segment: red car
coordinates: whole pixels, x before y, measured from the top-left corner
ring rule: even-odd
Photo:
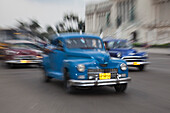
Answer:
[[[24,64],[22,65],[35,64],[40,65],[42,61],[42,51],[35,50],[26,46],[23,46],[17,43],[13,43],[9,45],[8,49],[5,49],[5,63],[8,65],[6,66],[13,67],[16,65],[17,65]]]

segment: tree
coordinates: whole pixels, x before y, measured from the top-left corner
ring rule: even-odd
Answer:
[[[78,26],[79,30],[82,30],[82,32],[85,32],[85,22],[81,20],[80,22],[79,20]]]
[[[37,20],[31,20],[31,23],[29,24],[25,22],[20,21],[16,21],[19,23],[18,28],[21,30],[27,31],[32,33],[36,35],[37,34],[39,34],[38,29],[41,28],[41,27],[38,22]]]
[[[48,26],[46,30],[50,36],[51,35],[56,34],[56,33],[52,27],[50,26]]]
[[[40,28],[41,27],[38,22],[37,20],[31,20],[31,25],[29,26],[31,30],[31,31],[36,32],[38,28]]]
[[[85,29],[85,23],[82,19],[81,21],[78,16],[72,13],[70,14],[65,14],[63,18],[63,21],[57,24],[56,27],[58,33],[69,32],[79,32],[81,29],[84,33]]]
[[[17,20],[18,24],[19,22],[18,28],[22,30],[28,30],[28,24],[25,22],[24,22]]]
[[[41,38],[42,40],[46,40],[43,38],[48,38],[49,34],[46,32],[41,33],[39,30],[41,27],[38,22],[39,21],[35,20],[32,19],[30,23],[28,23],[21,21],[16,21],[19,23],[18,28],[23,31],[30,33],[30,34],[32,38],[37,37]]]

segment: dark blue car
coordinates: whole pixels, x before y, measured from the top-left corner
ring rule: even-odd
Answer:
[[[105,44],[105,46],[109,53],[111,57],[116,57],[126,61],[128,66],[135,67],[136,67],[141,71],[142,71],[146,68],[144,67],[149,64],[148,59],[148,54],[145,52],[137,52],[137,50],[133,49],[133,47],[129,41],[122,39],[114,39],[110,37],[104,39],[103,40]]]
[[[105,50],[103,42],[101,38],[96,36],[76,34],[62,34],[59,36],[55,36],[54,35],[53,40],[51,45],[47,46],[47,50],[46,50],[48,54],[44,56],[43,60],[43,64],[44,76],[46,82],[48,82],[53,78],[63,81],[65,84],[66,91],[71,92],[77,87],[85,87],[106,86],[114,86],[117,92],[121,92],[125,91],[128,81],[132,78],[128,77],[128,70],[127,65],[125,61],[120,59],[112,59],[108,53]]]

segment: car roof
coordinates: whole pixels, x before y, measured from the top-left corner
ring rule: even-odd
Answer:
[[[14,44],[20,43],[24,43],[35,44],[35,43],[30,41],[24,40],[6,40],[5,43]]]
[[[125,39],[118,39],[110,37],[107,37],[103,39],[104,42],[115,41],[128,41]]]
[[[63,34],[59,34],[59,36],[57,35],[54,36],[54,40],[57,38],[61,38],[65,39],[72,38],[77,38],[81,37],[86,38],[91,38],[102,39],[98,36],[86,34],[74,33],[65,33]]]

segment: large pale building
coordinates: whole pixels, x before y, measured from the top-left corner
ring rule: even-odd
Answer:
[[[86,5],[86,33],[90,33],[98,35],[102,32],[104,37],[111,36],[115,38],[132,39],[138,42],[144,43],[146,42],[151,44],[155,44],[170,43],[170,0],[109,0],[99,3],[90,4]]]

